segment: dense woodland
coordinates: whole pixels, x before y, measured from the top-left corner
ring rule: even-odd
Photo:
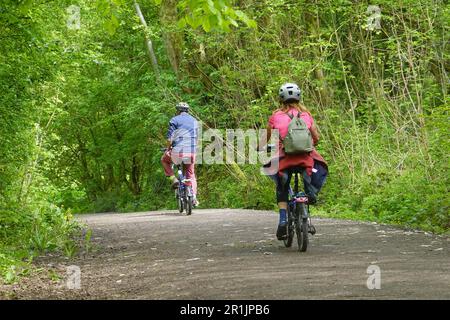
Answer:
[[[146,28],[137,14],[135,0],[1,0],[0,9],[0,273],[10,282],[21,272],[20,263],[27,263],[35,255],[48,250],[59,250],[70,256],[77,251],[73,238],[80,237],[80,229],[72,220],[72,213],[173,209],[176,204],[160,164],[161,152],[169,119],[174,115],[176,101],[187,101],[205,128],[265,128],[270,114],[278,107],[277,90],[283,82],[294,81],[303,89],[303,103],[311,112],[322,134],[318,149],[329,163],[330,174],[313,214],[390,223],[437,232],[447,232],[450,226],[449,207],[449,96],[449,4],[442,0],[382,0],[374,1],[344,0],[141,0],[137,1],[147,24]],[[257,165],[202,165],[197,167],[201,207],[225,207],[275,209],[274,184],[261,174]],[[377,5],[381,12],[373,11],[369,5]]]

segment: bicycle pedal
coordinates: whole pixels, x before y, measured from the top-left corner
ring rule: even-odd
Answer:
[[[310,225],[308,229],[308,233],[310,233],[312,235],[316,234],[316,230],[314,226],[312,225]]]

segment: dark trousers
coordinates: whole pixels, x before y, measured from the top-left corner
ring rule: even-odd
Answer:
[[[328,175],[328,168],[326,164],[321,162],[315,159],[312,176],[308,176],[305,170],[300,174],[302,181],[303,179],[305,193],[310,199],[310,204],[316,202],[317,196],[324,184]],[[302,170],[299,168],[290,168],[285,170],[280,174],[275,174],[271,175],[266,173],[276,184],[276,194],[277,202],[287,202],[289,197],[289,192],[291,192],[290,183],[291,178],[294,171]]]
[[[288,202],[289,195],[290,189],[290,183],[292,176],[294,172],[299,172],[299,184],[303,180],[305,194],[308,196],[310,203],[314,203],[316,200],[318,190],[312,183],[312,177],[308,175],[305,170],[301,170],[301,168],[289,168],[276,175],[270,176],[276,183],[276,194],[277,202]],[[301,188],[301,186],[298,187]]]

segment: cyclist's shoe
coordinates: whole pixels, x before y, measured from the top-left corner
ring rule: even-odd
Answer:
[[[175,189],[177,189],[179,185],[179,183],[178,179],[174,176],[170,176],[169,178],[172,184],[172,188]]]
[[[197,198],[196,197],[195,195],[193,198],[193,205],[194,207],[198,207],[199,206],[199,202]]]
[[[283,223],[285,224],[279,224],[277,230],[276,235],[278,240],[285,240],[287,237],[287,223]]]
[[[314,226],[310,224],[308,227],[308,232],[312,235],[316,234],[316,230]]]
[[[308,200],[308,204],[313,205],[317,203],[317,198],[314,196],[309,195],[308,197],[307,195]]]

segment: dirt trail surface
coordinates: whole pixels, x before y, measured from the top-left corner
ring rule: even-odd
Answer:
[[[290,248],[285,248],[282,243],[276,240],[274,233],[278,218],[275,212],[231,209],[213,210],[196,210],[192,216],[185,216],[173,211],[167,211],[120,214],[115,213],[82,215],[77,218],[93,230],[92,241],[94,247],[92,252],[70,260],[59,257],[46,257],[37,261],[44,267],[52,267],[62,272],[68,265],[78,265],[81,271],[81,290],[68,290],[66,279],[58,281],[28,279],[19,287],[7,287],[14,292],[14,298],[77,299],[361,299],[450,299],[450,262],[449,249],[450,239],[421,232],[406,231],[392,227],[375,224],[327,219],[312,219],[318,231],[312,238],[307,253],[298,253],[296,243]],[[377,265],[381,273],[381,289],[369,290],[367,286],[368,275],[367,270],[370,265]]]

